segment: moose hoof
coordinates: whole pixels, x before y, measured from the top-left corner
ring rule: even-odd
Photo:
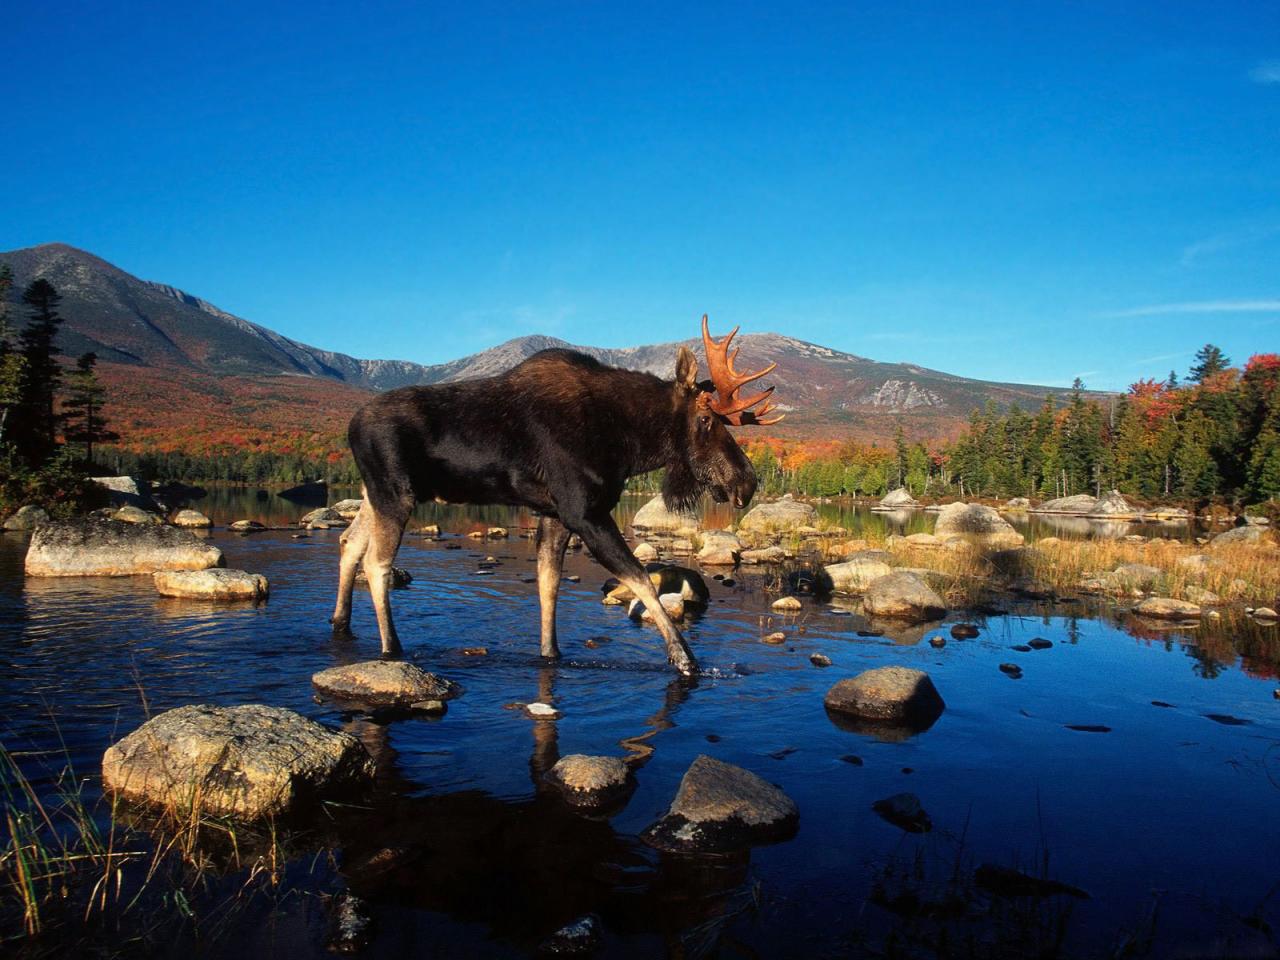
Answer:
[[[668,650],[668,660],[679,672],[685,676],[695,676],[698,672],[698,665],[691,652],[685,647],[674,647]]]
[[[331,621],[332,627],[332,635],[334,640],[345,641],[351,641],[356,638],[350,628],[349,622],[337,621]]]

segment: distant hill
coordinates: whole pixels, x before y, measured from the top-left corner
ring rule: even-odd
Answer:
[[[66,319],[59,344],[69,358],[90,350],[98,353],[104,378],[112,388],[112,419],[130,440],[160,440],[177,416],[198,414],[214,429],[261,435],[283,430],[342,433],[351,411],[368,392],[415,384],[432,384],[497,373],[548,347],[573,347],[609,364],[671,376],[677,342],[610,350],[573,344],[539,334],[520,337],[473,355],[428,366],[401,360],[362,359],[304,344],[227,312],[198,297],[162,283],[142,280],[85,251],[57,243],[0,253],[15,273],[14,297],[37,276],[49,280],[62,296],[61,313]],[[971,410],[992,401],[1002,410],[1015,402],[1030,410],[1039,406],[1046,394],[1065,396],[1063,389],[974,380],[909,364],[880,362],[772,333],[744,333],[735,342],[741,345],[740,370],[777,362],[779,368],[769,379],[787,419],[770,433],[797,438],[848,436],[864,440],[889,439],[900,422],[910,437],[942,439],[957,434]],[[23,312],[19,305],[12,313],[20,322]],[[683,343],[699,348],[696,336]]]

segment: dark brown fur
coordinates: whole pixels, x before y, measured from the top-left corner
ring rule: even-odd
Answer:
[[[697,363],[690,351],[680,348],[675,381],[605,366],[583,354],[561,350],[542,351],[502,375],[451,384],[397,389],[374,398],[353,416],[348,438],[365,486],[365,505],[343,538],[338,598],[332,621],[336,634],[349,633],[351,590],[357,564],[364,560],[386,656],[400,653],[388,599],[390,568],[414,503],[438,498],[449,502],[520,505],[539,511],[538,546],[543,655],[557,657],[554,610],[565,545],[570,532],[579,534],[601,564],[630,588],[652,612],[665,639],[669,658],[684,673],[697,667],[681,635],[663,611],[644,570],[627,547],[611,515],[630,476],[665,467],[664,499],[672,506],[689,506],[707,491],[716,499],[746,506],[757,485],[751,465],[720,419],[696,401],[705,387],[697,382]]]

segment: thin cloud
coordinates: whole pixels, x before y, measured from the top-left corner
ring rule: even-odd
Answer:
[[[1141,358],[1134,360],[1132,365],[1136,366],[1168,360],[1175,360],[1184,358],[1190,355],[1190,351],[1184,351],[1180,352],[1162,354]]]
[[[1180,259],[1183,266],[1190,266],[1200,259],[1223,251],[1235,249],[1266,240],[1280,232],[1280,225],[1257,226],[1216,234],[1190,244],[1183,248]]]
[[[1185,314],[1244,313],[1263,313],[1280,312],[1280,299],[1269,299],[1265,300],[1235,300],[1195,301],[1149,305],[1102,313],[1099,317],[1112,319]]]
[[[1269,60],[1261,63],[1252,69],[1249,74],[1250,79],[1256,83],[1265,85],[1280,84],[1280,60]]]

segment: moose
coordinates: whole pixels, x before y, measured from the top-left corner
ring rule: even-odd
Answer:
[[[753,466],[726,427],[775,424],[772,386],[743,397],[740,389],[774,371],[776,364],[742,375],[733,368],[739,350],[728,352],[737,327],[720,342],[711,338],[705,314],[701,331],[711,380],[699,382],[696,356],[684,345],[677,351],[674,381],[604,365],[585,354],[563,349],[542,350],[503,374],[446,384],[397,388],[373,398],[353,415],[347,436],[363,482],[363,506],[341,539],[338,595],[331,622],[335,636],[349,639],[353,583],[362,560],[376,614],[384,657],[402,654],[389,602],[393,562],[415,503],[426,501],[524,506],[540,514],[536,532],[537,578],[541,610],[541,655],[557,659],[556,608],[564,555],[571,534],[578,534],[600,564],[627,586],[650,612],[665,641],[668,660],[684,675],[697,673],[693,652],[661,605],[642,564],[632,555],[611,515],[629,477],[665,467],[662,495],[669,509],[688,509],[707,491],[717,501],[746,507],[758,486]]]

